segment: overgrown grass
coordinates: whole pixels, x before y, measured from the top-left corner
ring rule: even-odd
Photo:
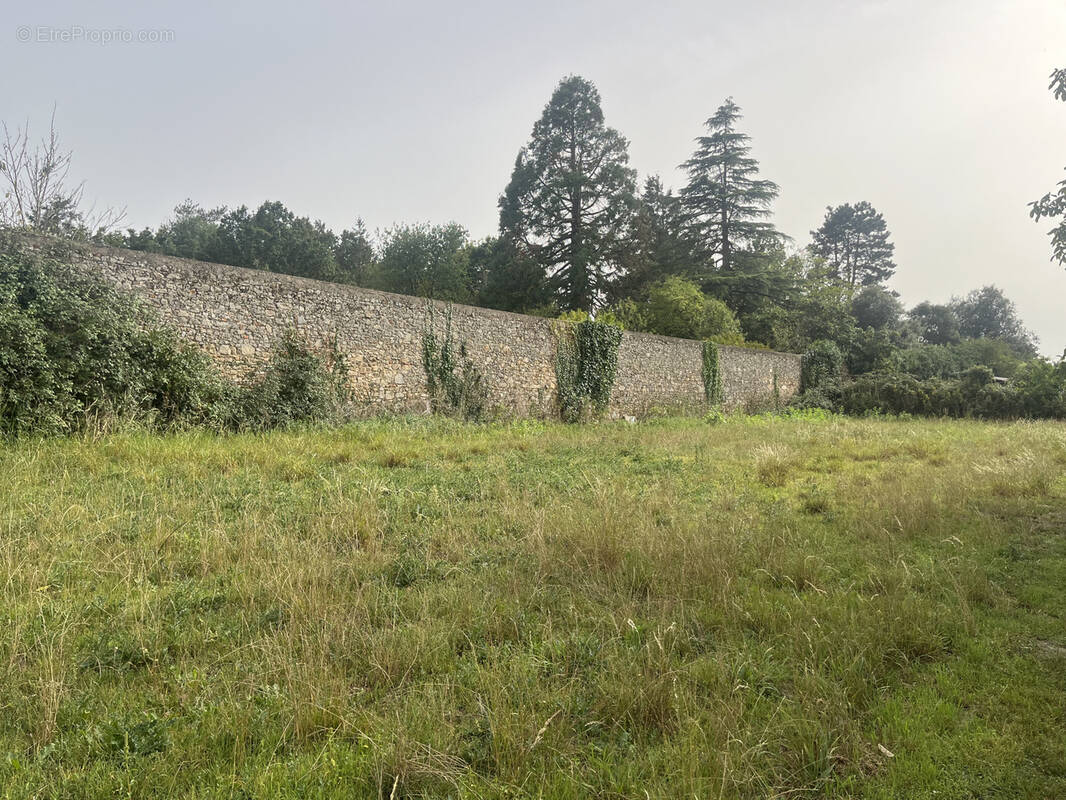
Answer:
[[[712,426],[692,419],[573,427],[539,422],[473,427],[441,419],[373,421],[338,430],[236,435],[120,433],[99,438],[32,440],[0,446],[0,608],[6,635],[0,640],[0,783],[4,797],[699,797],[1066,797],[1066,426],[1053,423],[1000,425],[965,422],[737,417]]]

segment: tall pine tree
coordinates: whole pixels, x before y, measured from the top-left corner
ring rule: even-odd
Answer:
[[[771,215],[771,205],[778,195],[779,187],[774,182],[759,178],[759,164],[750,154],[750,137],[735,128],[741,117],[741,110],[730,97],[706,123],[707,135],[697,138],[698,147],[690,159],[680,166],[688,173],[688,182],[681,193],[690,231],[709,271],[728,272],[734,268],[737,255],[769,239],[783,239],[766,219]]]
[[[544,270],[560,308],[593,311],[605,295],[612,277],[617,273],[623,233],[634,204],[635,171],[628,167],[628,141],[613,129],[605,127],[599,92],[589,81],[573,75],[560,82],[534,128],[529,143],[520,151],[510,182],[500,200],[500,230],[516,247]]]
[[[896,266],[893,260],[894,246],[889,240],[889,231],[882,215],[869,202],[861,201],[853,205],[847,204],[827,209],[825,218],[820,228],[811,232],[813,238],[812,251],[823,258],[841,281],[854,293],[855,287],[879,283],[894,275]]]

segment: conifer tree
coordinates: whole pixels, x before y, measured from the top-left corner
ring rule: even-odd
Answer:
[[[823,258],[852,292],[856,287],[880,283],[894,274],[896,266],[893,260],[894,246],[889,240],[889,232],[883,216],[868,202],[862,201],[854,205],[848,204],[828,208],[823,223],[819,229],[811,232],[813,238],[812,251]]]
[[[652,284],[669,276],[694,276],[695,266],[690,244],[685,234],[684,213],[680,200],[672,191],[664,189],[659,176],[650,176],[645,181],[643,189],[637,201],[636,211],[631,221],[623,263],[625,272],[616,288],[618,297],[638,296]]]
[[[525,255],[537,263],[544,272],[560,308],[593,311],[603,299],[613,276],[617,273],[624,230],[634,204],[635,172],[628,165],[628,141],[612,128],[606,127],[598,91],[590,82],[576,75],[561,80],[533,130],[529,143],[519,152],[510,182],[500,200],[500,231]]]
[[[771,214],[771,205],[778,195],[779,187],[774,182],[759,178],[759,164],[750,154],[750,137],[735,128],[741,117],[741,110],[730,97],[705,124],[708,133],[696,139],[698,146],[692,157],[680,166],[688,173],[688,182],[681,193],[691,235],[709,271],[729,272],[734,267],[736,255],[768,239],[783,239],[767,219]]]

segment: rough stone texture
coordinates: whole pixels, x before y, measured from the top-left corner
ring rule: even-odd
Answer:
[[[66,257],[83,270],[137,296],[178,333],[207,352],[228,377],[245,381],[264,366],[277,340],[287,328],[296,328],[312,345],[325,346],[332,342],[348,357],[355,397],[373,409],[428,410],[425,376],[421,360],[421,339],[431,307],[438,332],[442,330],[449,307],[421,299],[285,275],[107,247],[78,245]],[[490,403],[501,411],[518,415],[550,414],[554,406],[556,337],[551,320],[455,304],[450,309],[455,336],[466,340],[471,358],[481,367],[490,391]],[[623,336],[611,406],[612,415],[639,414],[660,406],[697,406],[703,402],[701,342],[628,332]],[[724,346],[720,351],[726,405],[731,407],[772,396],[775,384],[782,400],[799,391],[800,355]],[[48,239],[20,236],[17,246],[39,251],[53,245]]]
[[[775,395],[782,400],[787,400],[799,392],[800,386],[802,356],[795,354],[728,346],[720,346],[720,356],[725,406],[730,407],[742,406],[747,403],[773,399]]]
[[[619,414],[642,414],[655,407],[695,407],[704,403],[704,389],[702,377],[702,342],[680,339],[651,334],[626,332],[619,348],[616,380],[612,393],[611,412]]]

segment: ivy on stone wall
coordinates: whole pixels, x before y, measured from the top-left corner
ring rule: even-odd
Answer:
[[[702,349],[702,375],[705,398],[712,407],[717,407],[723,405],[724,393],[720,364],[720,352],[717,344],[711,341],[704,341]]]
[[[482,373],[469,357],[465,340],[456,343],[452,331],[452,306],[446,308],[443,337],[439,337],[436,331],[433,304],[427,304],[426,321],[422,336],[422,355],[431,409],[435,413],[458,417],[469,420],[478,420],[484,417],[487,406],[487,387]]]
[[[623,332],[618,326],[586,319],[576,325],[561,323],[557,329],[558,343],[556,361],[557,393],[561,418],[569,423],[579,421],[588,409],[599,416],[607,409],[617,372],[618,352]]]
[[[579,387],[579,376],[580,370],[576,339],[572,325],[565,323],[557,323],[556,331],[557,349],[555,366],[557,389],[557,399],[561,418],[566,422],[576,422],[580,420],[584,406]]]

